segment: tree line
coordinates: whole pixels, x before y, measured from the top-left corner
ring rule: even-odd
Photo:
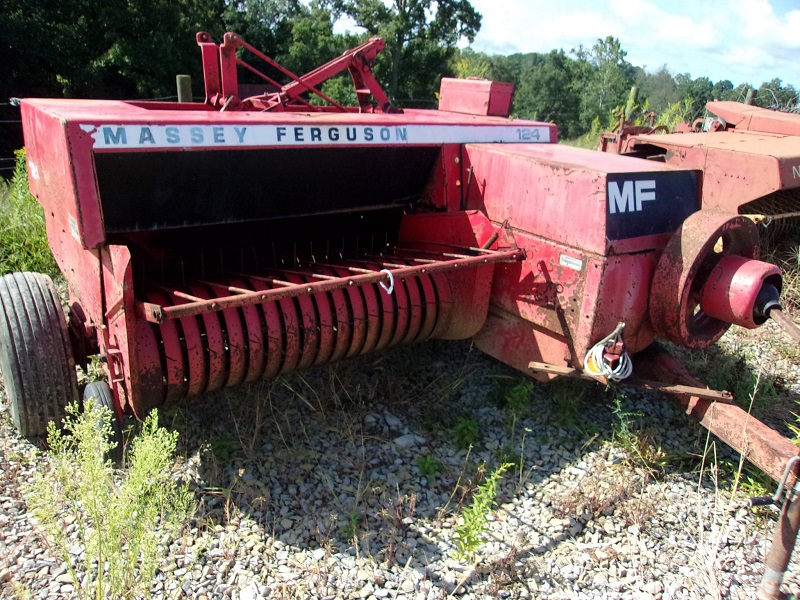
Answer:
[[[201,94],[202,72],[194,34],[202,29],[219,41],[225,31],[233,31],[295,73],[305,73],[374,35],[386,39],[386,48],[374,70],[391,100],[401,106],[434,106],[441,76],[478,76],[515,83],[514,116],[556,122],[564,140],[613,124],[615,110],[625,105],[631,85],[639,86],[639,107],[660,113],[680,104],[683,119],[692,120],[701,114],[708,99],[743,100],[750,85],[670,73],[666,65],[651,74],[629,63],[619,41],[611,36],[575,50],[493,56],[457,48],[459,43],[472,42],[481,25],[481,16],[467,0],[330,0],[165,0],[0,0],[0,102],[11,96],[50,96],[116,98],[162,98],[175,96],[174,76],[183,72],[193,76],[196,94]],[[754,104],[787,110],[798,109],[798,90],[776,78],[755,89]],[[352,97],[351,85],[344,77],[326,83],[324,91],[337,99]],[[362,34],[334,33],[334,24],[345,16],[365,30]]]

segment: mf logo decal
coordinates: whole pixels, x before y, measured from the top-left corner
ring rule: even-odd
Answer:
[[[608,173],[606,180],[606,236],[608,240],[619,240],[658,234],[673,233],[688,216],[699,209],[699,191],[698,172],[690,170],[667,170],[663,171],[627,173]]]
[[[608,181],[608,201],[610,214],[633,212],[641,212],[643,209],[643,202],[656,201],[656,182],[653,178],[649,180],[625,181],[624,182]]]

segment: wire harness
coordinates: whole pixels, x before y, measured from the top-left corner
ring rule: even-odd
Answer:
[[[616,327],[613,332],[595,344],[587,353],[584,359],[584,370],[593,377],[605,377],[614,381],[621,381],[631,376],[633,372],[633,366],[631,358],[624,349],[624,341],[622,335],[625,324],[622,320]]]

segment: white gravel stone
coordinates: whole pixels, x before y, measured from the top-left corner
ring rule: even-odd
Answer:
[[[615,420],[608,397],[593,399],[581,408],[577,430],[560,423],[548,387],[534,384],[530,408],[515,416],[487,401],[499,381],[512,381],[518,375],[462,343],[416,345],[307,373],[288,383],[264,384],[188,401],[172,416],[166,407],[162,423],[178,423],[182,442],[174,477],[189,481],[199,509],[194,521],[162,554],[168,558],[152,584],[153,597],[236,598],[247,600],[276,597],[437,599],[452,594],[465,598],[615,599],[619,598],[696,599],[711,597],[717,588],[721,598],[750,598],[757,587],[772,526],[771,516],[722,503],[728,481],[699,480],[692,465],[683,470],[670,464],[666,473],[655,479],[611,439]],[[21,485],[42,465],[32,446],[11,428],[4,400],[0,406],[0,583],[25,582],[33,598],[49,598],[74,585],[60,557],[42,540],[26,512]],[[496,469],[501,451],[518,454],[523,464],[504,472],[488,524],[472,561],[454,559],[456,523],[473,496],[480,464]],[[701,451],[705,435],[657,396],[630,391],[625,409],[645,415],[664,449],[688,457]],[[455,445],[451,428],[463,416],[478,421],[479,438],[470,450]],[[208,449],[209,440],[233,440],[231,459],[221,464]],[[83,553],[74,521],[69,529],[81,577]],[[794,561],[786,578],[786,590],[797,590],[800,580]],[[435,472],[422,474],[423,456],[435,461]],[[262,420],[256,435],[253,407],[260,401]],[[406,378],[404,364],[413,364],[413,378]],[[312,408],[294,394],[315,399]]]
[[[414,434],[405,434],[394,439],[394,444],[399,448],[404,449],[422,445],[426,443],[426,439],[421,436]]]

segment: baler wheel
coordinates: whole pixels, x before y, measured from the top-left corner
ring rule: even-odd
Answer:
[[[756,225],[747,217],[714,211],[702,210],[688,217],[677,232],[669,240],[658,262],[651,286],[649,309],[652,325],[659,335],[677,344],[695,349],[707,348],[721,337],[731,324],[707,315],[700,306],[700,293],[708,277],[721,258],[730,254],[755,259],[759,251],[759,235]]]
[[[111,413],[110,419],[111,433],[110,443],[117,445],[109,450],[107,458],[111,460],[114,464],[121,464],[123,456],[123,443],[122,424],[118,413],[116,409],[113,394],[108,384],[103,381],[89,383],[84,390],[83,397],[84,407],[91,397],[97,405],[110,409]]]
[[[78,400],[77,379],[69,335],[64,315],[50,277],[39,273],[24,272],[8,274],[0,278],[0,305],[2,312],[0,319],[0,364],[13,422],[23,436],[45,435],[48,422],[55,421],[60,424],[67,404]]]

